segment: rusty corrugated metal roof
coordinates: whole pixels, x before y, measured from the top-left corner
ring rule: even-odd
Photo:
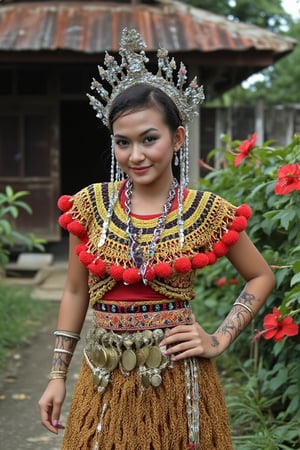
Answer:
[[[158,6],[118,3],[78,1],[79,2],[30,2],[5,5],[0,6],[0,52],[45,51],[65,50],[90,54],[117,50],[121,31],[125,26],[137,28],[142,34],[148,46],[148,51],[154,50],[160,45],[166,47],[171,52],[183,52],[196,51],[205,53],[221,51],[241,52],[251,50],[272,52],[274,60],[293,50],[295,43],[294,39],[284,37],[254,26],[230,21],[221,16],[177,2],[163,2]]]

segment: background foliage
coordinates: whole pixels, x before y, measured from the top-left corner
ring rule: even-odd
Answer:
[[[255,104],[257,98],[262,97],[266,105],[285,104],[294,104],[300,102],[300,92],[298,86],[298,81],[300,77],[300,47],[298,43],[292,53],[282,58],[273,66],[261,71],[261,77],[251,77],[252,83],[244,83],[228,92],[224,96],[213,101],[214,106],[225,103],[228,105],[233,104]],[[223,16],[227,17],[228,19],[256,25],[282,35],[294,38],[298,41],[300,38],[300,19],[293,17],[284,10],[281,0],[253,0],[250,2],[247,0],[217,0],[213,2],[209,0],[183,0],[187,3]]]
[[[17,231],[15,222],[19,215],[19,210],[25,210],[28,214],[32,213],[30,206],[22,199],[29,193],[26,191],[22,191],[14,192],[11,186],[6,186],[5,191],[0,193],[0,275],[1,273],[1,269],[6,265],[9,260],[10,251],[13,246],[17,244],[29,250],[36,249],[44,252],[44,240],[36,237],[34,234],[30,233],[26,235]]]
[[[260,27],[267,28],[272,31],[277,32],[281,30],[283,26],[288,26],[292,19],[288,13],[284,9],[280,0],[272,0],[274,1],[266,0],[253,0],[250,2],[247,0],[238,0],[232,1],[216,0],[212,2],[209,0],[185,0],[185,3],[191,4],[196,7],[204,9],[220,15],[226,16],[230,19],[246,23],[254,24]]]
[[[261,338],[254,343],[252,339],[255,333],[262,328],[263,317],[272,311],[274,306],[278,307],[283,315],[292,315],[299,324],[300,300],[300,190],[295,190],[286,195],[276,195],[274,191],[278,169],[284,165],[297,163],[300,159],[300,136],[295,136],[289,146],[282,148],[274,148],[269,141],[262,146],[253,148],[238,167],[234,166],[235,150],[240,142],[230,142],[228,137],[224,137],[224,148],[215,150],[210,155],[211,160],[220,151],[223,158],[223,168],[219,170],[212,169],[204,178],[200,179],[200,188],[213,191],[237,205],[247,202],[252,207],[253,215],[249,222],[248,234],[272,267],[276,277],[276,287],[256,318],[254,323],[238,338],[228,351],[218,360],[224,379],[234,433],[234,440],[239,450],[300,449],[300,341],[298,336],[286,338],[280,342],[267,341]],[[195,309],[198,320],[210,332],[215,331],[239,294],[244,284],[227,260],[223,257],[214,266],[210,266],[199,272],[197,279],[197,291]]]

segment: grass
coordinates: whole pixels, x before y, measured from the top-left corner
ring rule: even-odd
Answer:
[[[50,302],[38,300],[32,298],[30,289],[18,287],[11,287],[0,285],[0,372],[4,371],[5,363],[11,351],[29,342],[30,338],[36,334],[46,319],[51,307]]]

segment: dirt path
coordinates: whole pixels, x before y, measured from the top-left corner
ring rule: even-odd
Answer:
[[[53,332],[55,330],[56,318],[59,303],[54,300],[46,323],[37,337],[31,340],[30,344],[24,348],[10,361],[5,375],[0,381],[0,446],[2,450],[60,450],[61,435],[57,437],[48,432],[40,423],[38,407],[38,401],[46,385],[52,359],[52,352],[54,339]],[[88,317],[82,333],[82,338],[78,345],[71,365],[70,372],[67,382],[67,397],[63,409],[61,422],[65,423],[72,392],[78,373],[80,365],[85,332],[90,322]]]

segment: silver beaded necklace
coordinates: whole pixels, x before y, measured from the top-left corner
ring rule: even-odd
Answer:
[[[171,186],[169,190],[167,199],[163,207],[163,211],[161,215],[158,219],[157,224],[154,230],[152,238],[146,256],[141,247],[139,240],[142,234],[142,229],[137,229],[133,224],[131,218],[131,201],[133,184],[130,178],[126,181],[125,190],[125,194],[126,198],[125,203],[125,208],[127,223],[126,231],[129,237],[129,245],[130,255],[135,265],[139,270],[143,283],[147,284],[146,274],[151,260],[154,256],[156,247],[162,232],[163,232],[167,215],[171,208],[173,200],[176,194],[176,190],[178,186],[178,181],[174,177]]]

